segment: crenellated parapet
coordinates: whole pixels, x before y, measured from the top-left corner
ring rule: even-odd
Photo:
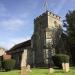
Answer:
[[[50,16],[56,19],[61,20],[59,19],[62,18],[57,15],[53,13],[48,11],[48,16]]]
[[[62,18],[57,15],[51,12],[47,11],[45,12],[39,16],[34,19],[34,21],[37,21],[41,19],[42,18],[46,17],[46,15],[50,16],[56,19],[60,20],[60,18]]]

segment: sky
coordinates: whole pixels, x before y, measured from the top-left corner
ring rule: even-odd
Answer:
[[[44,12],[45,12],[45,0],[0,0],[0,47],[2,47],[6,49],[7,50],[8,50],[15,45],[19,43],[30,39],[34,31],[34,19],[38,16]],[[74,10],[75,8],[75,0],[46,0],[48,5],[48,10],[51,11],[56,14],[60,16],[62,21],[64,18],[65,20],[65,16],[69,9],[70,10]]]

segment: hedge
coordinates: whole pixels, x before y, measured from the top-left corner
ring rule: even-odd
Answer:
[[[3,68],[7,71],[14,69],[15,65],[15,60],[13,59],[6,59],[8,60],[3,60]]]
[[[63,66],[60,64],[65,63],[69,63],[69,56],[65,54],[57,54],[51,58],[53,58],[53,61],[55,65],[56,66],[60,68]]]
[[[2,68],[2,56],[0,56],[0,71]]]

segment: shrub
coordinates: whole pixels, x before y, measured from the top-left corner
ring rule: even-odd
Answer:
[[[56,54],[56,55],[52,57],[55,65],[56,66],[60,68],[63,66],[60,64],[65,63],[69,63],[69,56],[64,54]]]
[[[14,69],[15,65],[15,60],[13,59],[6,59],[8,60],[4,60],[3,63],[3,68],[7,71]]]
[[[0,56],[0,71],[2,68],[2,56]]]

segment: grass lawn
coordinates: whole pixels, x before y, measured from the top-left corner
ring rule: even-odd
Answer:
[[[48,69],[32,69],[32,72],[28,75],[49,75],[48,73]],[[75,75],[75,68],[71,68],[70,72],[66,73],[65,73],[61,70],[59,70],[55,69],[55,73],[51,74],[50,75]]]
[[[48,69],[37,69],[33,68],[31,73],[28,75],[48,75]],[[61,70],[59,70],[55,69],[55,73],[49,75],[75,75],[75,68],[71,68],[70,72],[66,73],[65,73]],[[14,71],[4,72],[0,72],[0,75],[20,75],[20,70],[12,70]]]
[[[4,72],[0,72],[0,75],[20,75],[20,71],[18,70],[14,70],[12,71]]]

